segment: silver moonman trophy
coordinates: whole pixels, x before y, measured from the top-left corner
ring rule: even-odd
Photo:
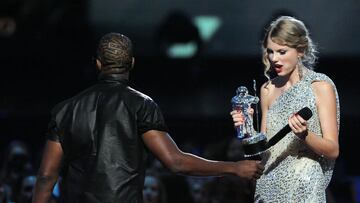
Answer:
[[[241,86],[236,89],[236,94],[231,101],[233,110],[237,110],[242,112],[244,116],[244,123],[236,129],[237,133],[237,137],[242,141],[244,149],[245,157],[250,157],[255,156],[260,154],[266,150],[266,144],[267,142],[266,137],[263,133],[259,133],[254,129],[253,124],[253,119],[251,115],[249,115],[248,111],[252,104],[256,104],[259,102],[259,98],[257,96],[253,96],[248,94],[248,90],[245,86]]]

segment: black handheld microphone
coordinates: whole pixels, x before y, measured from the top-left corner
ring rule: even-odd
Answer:
[[[266,145],[266,148],[269,148],[276,144],[279,141],[288,134],[291,130],[290,126],[288,124],[285,126],[277,133],[270,139]],[[299,110],[297,114],[301,116],[304,120],[307,120],[311,118],[313,114],[312,115],[312,111],[307,107],[303,107],[300,111]]]

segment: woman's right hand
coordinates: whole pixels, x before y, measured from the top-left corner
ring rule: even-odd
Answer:
[[[234,124],[235,127],[237,127],[243,124],[244,124],[245,120],[245,117],[241,110],[234,110],[230,112],[230,114],[232,117]],[[253,108],[249,108],[248,110],[248,114],[252,117],[254,113],[254,109]]]

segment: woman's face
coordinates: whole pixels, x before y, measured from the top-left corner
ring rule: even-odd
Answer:
[[[299,52],[294,48],[289,47],[285,45],[281,45],[274,42],[269,38],[267,40],[267,54],[271,65],[276,72],[278,76],[283,76],[291,74],[296,68],[298,63],[298,57],[302,57],[302,53]]]

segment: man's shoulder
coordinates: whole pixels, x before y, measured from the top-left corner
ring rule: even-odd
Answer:
[[[63,100],[60,102],[54,105],[54,106],[51,111],[52,115],[53,114],[59,113],[58,112],[68,108],[73,103],[74,97],[70,97],[72,98],[68,98],[64,100]]]
[[[144,93],[129,86],[130,87],[127,87],[128,92],[133,95],[133,97],[143,100],[146,100],[153,101],[153,99],[151,97]]]
[[[53,110],[52,108],[52,113],[55,113],[71,106],[73,105],[76,100],[78,100],[83,97],[83,96],[88,94],[94,87],[95,86],[92,86],[88,88],[79,92],[73,96],[67,98],[61,101],[54,105]]]
[[[124,95],[124,97],[125,103],[129,106],[135,107],[137,110],[141,109],[145,110],[154,109],[159,109],[159,107],[157,103],[153,98],[146,94],[140,91],[130,87],[127,88],[127,94],[129,95]]]

